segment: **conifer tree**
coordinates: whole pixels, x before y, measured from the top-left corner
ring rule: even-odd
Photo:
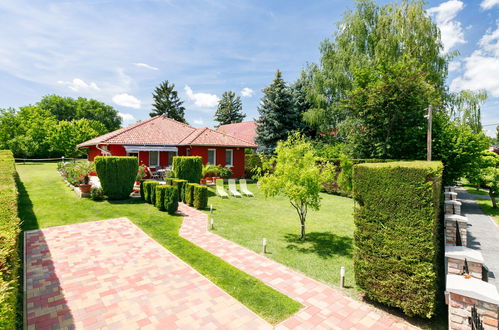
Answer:
[[[167,117],[183,123],[187,124],[184,115],[185,109],[183,106],[183,101],[179,98],[176,90],[174,88],[175,86],[172,82],[171,85],[168,81],[164,81],[154,90],[153,97],[154,101],[153,106],[153,111],[149,115],[152,117],[160,115],[164,115]]]
[[[260,105],[258,109],[260,116],[256,121],[257,125],[256,129],[257,133],[256,141],[259,145],[264,147],[264,153],[273,153],[278,141],[282,140],[286,140],[290,133],[300,128],[301,120],[300,115],[293,103],[292,93],[282,78],[282,73],[278,70],[271,85],[263,90],[264,96],[262,97]]]
[[[227,91],[222,94],[221,100],[220,98],[214,120],[220,123],[216,127],[227,124],[234,123],[240,123],[246,116],[242,111],[242,104],[241,99],[238,95],[237,98],[233,91]]]

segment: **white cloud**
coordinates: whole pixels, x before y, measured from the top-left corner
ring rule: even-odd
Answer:
[[[197,125],[203,125],[204,123],[204,121],[200,119],[195,119],[197,120],[193,120],[193,123]]]
[[[435,17],[436,23],[441,31],[441,37],[444,47],[444,52],[446,53],[456,45],[466,43],[461,23],[454,20],[457,15],[464,7],[464,2],[457,0],[451,0],[442,3],[436,7],[429,8],[427,12]]]
[[[100,89],[95,82],[90,82],[88,83],[79,78],[75,78],[71,81],[62,81],[60,80],[56,82],[59,84],[66,85],[68,88],[72,90],[77,92],[89,90],[99,91]]]
[[[483,0],[480,5],[482,9],[486,10],[490,9],[496,5],[499,5],[499,0]]]
[[[112,97],[113,102],[114,102],[119,105],[124,107],[128,107],[138,109],[141,107],[141,101],[137,98],[131,95],[124,93],[120,94],[118,94]]]
[[[464,89],[473,89],[471,90],[485,89],[490,94],[495,97],[499,97],[499,73],[499,22],[498,20],[496,30],[487,32],[481,39],[479,42],[479,48],[463,60],[464,66],[464,71],[462,76],[454,79],[451,83],[450,87],[452,91],[458,91]]]
[[[118,114],[122,119],[124,123],[125,124],[129,124],[136,121],[136,119],[133,115],[125,113],[123,113],[119,112]]]
[[[246,87],[242,89],[241,92],[240,91],[242,97],[252,97],[254,94],[254,90],[253,90],[250,88]]]
[[[194,102],[195,106],[200,107],[211,108],[217,106],[219,99],[216,94],[202,93],[194,93],[192,89],[187,84],[184,88],[185,93],[186,92],[187,96],[190,101]]]
[[[135,65],[139,67],[142,67],[148,69],[157,71],[158,69],[159,71],[159,68],[149,65],[145,63],[132,63]]]
[[[459,61],[451,61],[448,66],[448,71],[450,72],[459,71],[461,68],[461,62]]]

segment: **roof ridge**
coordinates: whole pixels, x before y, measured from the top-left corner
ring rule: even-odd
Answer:
[[[167,117],[164,115],[160,115],[158,116],[163,116],[164,118],[174,122],[180,124],[189,128],[191,128],[196,129],[196,128],[185,123],[183,123],[174,119]]]
[[[106,138],[104,141],[100,142],[101,143],[108,140],[116,137],[132,129],[140,126],[146,123],[158,118],[160,116],[156,116],[154,117],[153,117],[135,124],[129,126],[124,128],[121,130],[116,131],[116,134],[111,135],[107,137]]]

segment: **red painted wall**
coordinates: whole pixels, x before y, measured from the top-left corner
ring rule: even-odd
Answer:
[[[189,147],[191,156],[202,156],[203,164],[207,164],[208,153],[208,149],[216,149],[216,159],[217,165],[225,166],[225,153],[226,149],[233,149],[233,160],[234,166],[231,168],[233,172],[233,178],[244,178],[244,163],[245,159],[244,154],[244,148],[230,148],[216,147],[194,146],[191,147],[181,146],[178,149],[178,155],[183,156],[187,155],[187,150]],[[126,156],[126,149],[121,145],[109,145],[108,149],[113,156]],[[94,146],[88,147],[88,160],[93,161],[96,156],[100,156],[101,152]],[[139,164],[149,165],[149,152],[145,151],[141,151],[139,154]],[[167,152],[160,152],[160,166],[169,166],[172,164],[168,164],[168,156]]]

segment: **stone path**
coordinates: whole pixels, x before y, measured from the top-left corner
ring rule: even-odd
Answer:
[[[476,196],[485,197],[487,196],[474,195],[469,193],[463,188],[459,188],[456,190],[458,193],[458,197],[462,202],[462,215],[467,217],[468,221],[467,236],[467,244],[469,248],[481,251],[485,264],[489,270],[489,283],[495,284],[495,285],[499,290],[499,229],[492,218],[485,214],[475,200]]]
[[[29,329],[138,329],[216,329],[220,328],[247,329],[272,329],[270,325],[146,235],[126,218],[122,218],[29,231],[25,233],[25,325]]]
[[[285,266],[212,233],[207,230],[208,218],[206,214],[181,204],[178,209],[185,215],[180,231],[180,235],[245,272],[261,280],[268,285],[294,299],[304,305],[303,309],[293,316],[275,327],[279,329],[364,329],[413,328],[409,323],[399,318],[374,308],[367,304],[352,299],[345,296],[338,291],[324,284],[318,282]]]

